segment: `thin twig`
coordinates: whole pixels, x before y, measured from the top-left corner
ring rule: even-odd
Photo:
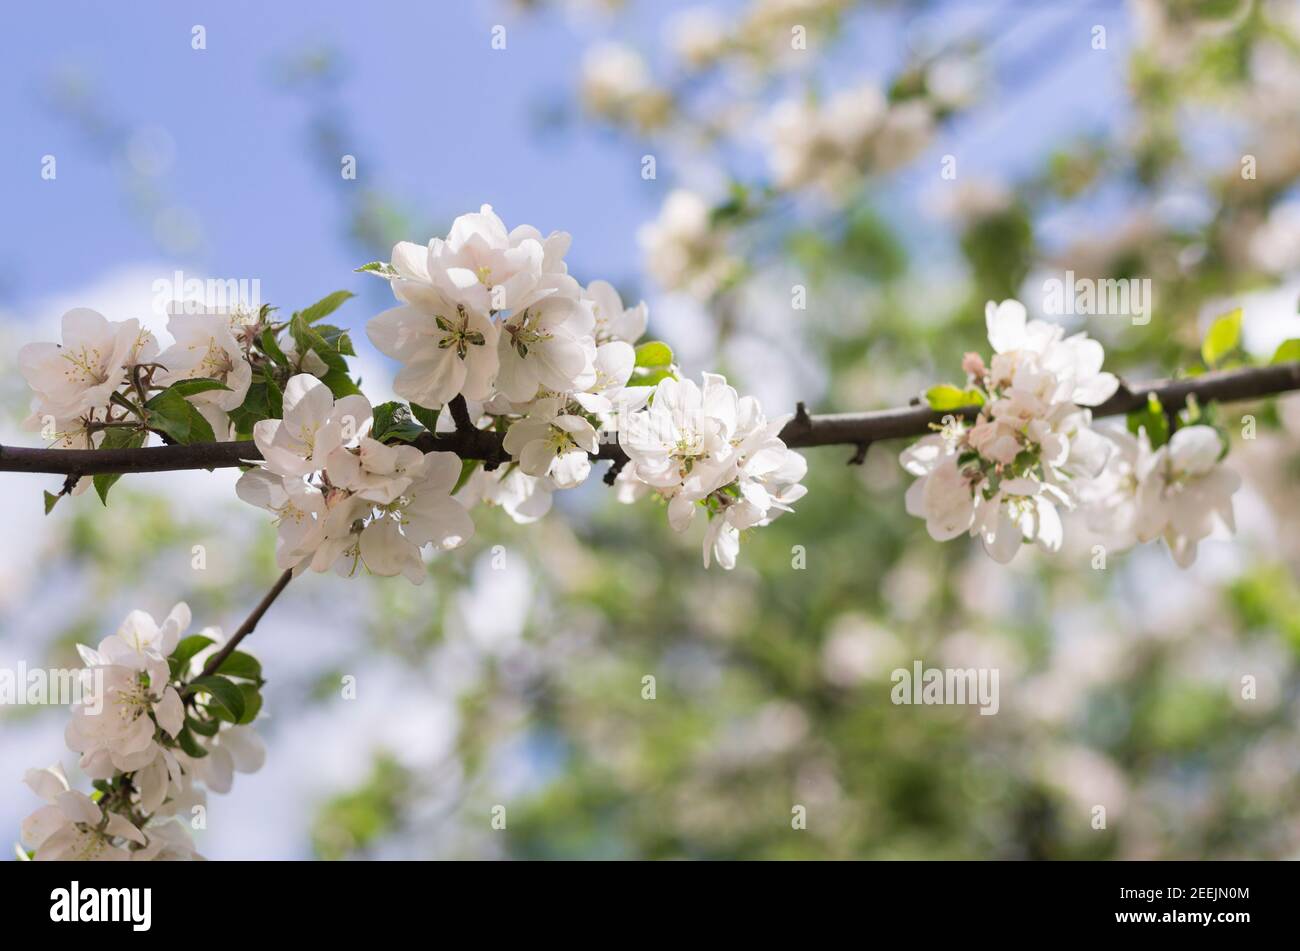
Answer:
[[[293,577],[293,570],[285,570],[274,585],[230,638],[221,650],[211,656],[204,666],[200,676],[209,676],[216,672],[244,638],[252,632],[262,617]]]
[[[0,446],[0,471],[83,475],[204,469],[250,465],[262,457],[252,441],[240,441],[137,448],[82,450],[41,449]],[[1165,407],[1180,407],[1194,394],[1203,404],[1210,401],[1227,402],[1256,399],[1300,389],[1300,361],[1273,365],[1207,373],[1199,376],[1123,386],[1109,400],[1092,410],[1094,418],[1121,415],[1145,406],[1151,393],[1156,395]],[[781,437],[791,449],[838,445],[860,446],[883,440],[924,435],[947,415],[974,417],[979,409],[973,406],[941,413],[920,402],[907,406],[867,412],[814,415],[798,414],[782,430]],[[501,444],[503,436],[497,430],[475,428],[466,409],[454,433],[441,434],[425,433],[412,444],[424,451],[450,451],[465,459],[481,459],[488,471],[510,459]],[[617,443],[603,443],[595,457],[613,461],[627,458]],[[461,412],[454,400],[448,404],[455,419]]]

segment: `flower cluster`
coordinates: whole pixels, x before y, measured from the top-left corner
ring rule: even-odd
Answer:
[[[807,470],[803,456],[787,448],[779,435],[790,416],[767,420],[754,397],[742,397],[719,375],[706,373],[700,386],[690,380],[664,379],[657,384],[647,407],[628,415],[618,437],[630,461],[619,477],[625,483],[621,498],[632,499],[641,491],[652,490],[668,501],[668,518],[674,530],[682,532],[692,523],[698,506],[706,509],[710,522],[704,541],[703,558],[706,568],[714,557],[725,568],[734,568],[741,530],[768,524],[807,492],[800,482]]]
[[[390,280],[398,305],[370,319],[366,334],[379,350],[401,363],[394,391],[410,402],[410,414],[428,421],[453,400],[463,401],[471,426],[499,433],[509,464],[490,470],[472,466],[460,484],[450,475],[462,473],[454,456],[439,465],[447,479],[416,483],[426,495],[439,494],[444,512],[459,516],[417,536],[450,547],[470,535],[469,518],[449,507],[446,493],[459,488],[449,505],[498,504],[516,521],[533,522],[550,508],[552,492],[583,484],[602,445],[616,439],[633,462],[620,475],[671,500],[670,518],[682,530],[698,502],[716,516],[705,551],[716,551],[723,566],[733,567],[739,530],[767,523],[802,493],[803,459],[787,452],[776,435],[786,420],[768,422],[752,397],[743,399],[718,376],[707,376],[704,390],[678,378],[669,348],[656,340],[636,346],[648,324],[645,304],[627,308],[612,285],[599,279],[584,287],[567,273],[568,234],[543,235],[535,227],[508,229],[490,207],[456,218],[446,238],[434,238],[424,247],[406,241],[395,246],[391,262],[363,268]],[[340,446],[325,402],[312,415],[324,434],[301,441],[283,470],[285,477],[324,467],[324,481],[304,502],[302,489],[282,490],[280,484],[252,472],[245,477],[258,502],[281,515],[282,566],[291,567],[316,549],[311,565],[321,571],[344,553],[377,571],[367,550],[367,533],[374,532],[389,574],[400,571],[414,578],[418,562],[392,554],[401,533],[408,533],[404,489],[383,479],[412,480],[420,462],[413,447],[384,448],[366,439]],[[345,509],[333,530],[349,527],[356,545],[321,547],[322,526],[335,505],[370,503],[379,517],[363,526],[355,509]],[[379,469],[371,477],[380,480],[370,499],[355,494],[360,483],[352,472],[335,474],[332,453],[350,467],[371,452]],[[271,452],[273,439],[257,436],[270,470],[278,465]],[[297,399],[285,391],[285,424]],[[281,431],[275,420],[258,424],[268,434]],[[386,521],[384,506],[396,505],[400,513]],[[423,456],[427,468],[444,452]]]
[[[1013,300],[987,306],[986,323],[994,354],[989,365],[976,353],[963,360],[970,388],[952,392],[954,405],[979,405],[973,424],[950,415],[939,432],[922,438],[902,453],[900,463],[917,478],[906,494],[907,513],[923,518],[931,537],[943,541],[965,534],[979,537],[989,555],[999,562],[1011,561],[1023,543],[1036,543],[1047,551],[1058,551],[1063,539],[1061,512],[1084,506],[1093,525],[1104,527],[1127,544],[1163,537],[1180,566],[1194,560],[1197,542],[1210,534],[1217,518],[1232,528],[1231,496],[1240,480],[1218,465],[1224,445],[1214,428],[1197,424],[1178,431],[1168,445],[1153,453],[1144,429],[1139,436],[1093,428],[1090,410],[1117,392],[1118,379],[1102,370],[1103,347],[1082,333],[1067,338],[1055,324],[1027,320],[1024,306]]]
[[[865,171],[886,172],[904,165],[922,151],[931,142],[936,122],[934,108],[926,98],[914,98],[891,104],[878,86],[870,83],[840,91],[820,105],[801,99],[788,99],[776,104],[767,120],[769,159],[776,186],[785,189],[797,189],[813,184],[832,194],[860,180]]]
[[[1189,567],[1195,560],[1198,544],[1220,526],[1228,532],[1235,531],[1232,496],[1242,483],[1239,474],[1219,464],[1228,448],[1221,434],[1212,426],[1197,423],[1177,430],[1165,445],[1153,450],[1146,431],[1134,435],[1125,431],[1097,428],[1115,444],[1102,475],[1084,490],[1085,511],[1090,528],[1112,539],[1117,547],[1124,548],[1162,538],[1178,566]]]
[[[24,781],[46,804],[22,822],[20,857],[41,860],[185,860],[199,858],[185,822],[200,828],[206,804],[205,786],[215,792],[230,791],[233,772],[255,772],[264,762],[264,748],[250,725],[260,711],[261,668],[251,656],[232,650],[213,673],[198,673],[200,662],[215,649],[220,632],[213,629],[183,638],[192,618],[188,607],[180,602],[161,624],[143,611],[131,611],[115,635],[105,638],[95,650],[81,645],[83,697],[74,708],[66,732],[67,747],[80,754],[79,769],[95,783],[93,796],[71,788],[61,766],[28,770]]]
[[[419,585],[425,574],[419,550],[429,543],[446,550],[458,547],[473,535],[473,524],[462,504],[450,496],[461,475],[461,461],[451,452],[422,452],[411,445],[390,445],[372,438],[373,410],[365,397],[355,393],[336,400],[327,386],[311,374],[299,374],[289,379],[283,398],[283,418],[258,421],[253,436],[264,462],[241,477],[235,488],[240,499],[274,513],[278,527],[276,564],[299,573],[307,568],[351,576],[362,566],[381,577],[402,574]]]

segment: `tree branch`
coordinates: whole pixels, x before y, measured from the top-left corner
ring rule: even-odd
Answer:
[[[105,473],[128,473],[222,468],[253,464],[262,456],[252,441],[241,441],[125,449],[74,450],[25,448],[0,446],[0,471],[63,474],[70,478]],[[1121,415],[1144,406],[1152,393],[1166,406],[1180,406],[1193,394],[1202,402],[1214,401],[1227,402],[1256,399],[1300,389],[1300,362],[1207,373],[1200,376],[1123,386],[1108,401],[1093,409],[1093,417]],[[877,441],[923,435],[947,415],[976,416],[977,406],[946,412],[933,411],[925,404],[919,403],[908,406],[867,412],[812,415],[798,412],[780,434],[791,449],[844,444],[859,447],[853,461],[860,461],[863,447]],[[499,431],[477,429],[453,402],[449,405],[459,428],[450,434],[424,434],[412,444],[424,451],[449,451],[465,459],[481,459],[489,470],[509,460]],[[602,444],[596,457],[614,462],[627,458],[616,443]]]
[[[275,584],[220,650],[209,658],[202,670],[200,676],[208,676],[216,672],[244,638],[251,633],[269,608],[293,577],[293,570],[285,570]]]

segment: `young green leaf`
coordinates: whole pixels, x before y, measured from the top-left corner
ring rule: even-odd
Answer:
[[[649,368],[669,367],[673,361],[673,353],[670,347],[661,341],[650,341],[639,345],[635,349],[635,366]]]
[[[964,390],[950,384],[941,384],[930,388],[926,392],[926,399],[931,408],[937,411],[944,411],[982,405],[984,401],[983,395],[977,390],[972,389]]]
[[[1293,338],[1283,342],[1276,350],[1270,362],[1274,364],[1290,362],[1300,361],[1300,338]]]
[[[180,640],[168,659],[173,663],[173,673],[178,675],[188,670],[189,664],[197,654],[214,643],[212,638],[202,635],[190,635]]]
[[[52,510],[62,496],[46,491],[44,493],[44,512],[47,516]]]
[[[1214,367],[1239,346],[1242,316],[1242,308],[1237,308],[1215,319],[1205,337],[1201,350],[1202,358],[1207,366]]]
[[[185,722],[188,729],[194,732],[207,737],[211,737],[216,735],[220,729],[220,722],[214,719],[201,719],[193,717],[187,717]]]
[[[397,276],[397,271],[388,263],[385,262],[373,261],[359,267],[353,270],[359,273],[368,273],[388,279]]]
[[[178,381],[172,384],[149,401],[151,403],[164,393],[176,393],[183,397],[187,397],[199,393],[215,390],[222,390],[226,391],[230,389],[227,385],[216,379],[197,377]]]
[[[355,296],[351,291],[341,290],[332,293],[299,312],[298,316],[300,316],[309,324],[321,319],[332,313],[347,300]]]
[[[283,392],[273,376],[266,374],[265,379],[267,398],[267,408],[270,418],[283,418]]]
[[[286,367],[290,366],[290,362],[280,347],[274,332],[269,327],[261,333],[260,346],[263,352],[276,366]]]
[[[253,683],[241,683],[237,685],[244,697],[245,705],[245,712],[238,722],[242,724],[248,724],[255,720],[262,706],[262,697],[259,686]]]
[[[1148,396],[1147,406],[1131,412],[1127,415],[1127,429],[1136,436],[1141,430],[1145,430],[1152,449],[1157,449],[1169,440],[1169,421],[1159,398],[1153,393]]]

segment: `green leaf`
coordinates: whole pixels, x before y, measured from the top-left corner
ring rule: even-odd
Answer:
[[[269,403],[268,386],[265,379],[254,381],[250,386],[243,403],[239,408],[230,412],[231,421],[235,425],[237,436],[243,439],[251,438],[254,424],[264,419],[271,418]]]
[[[251,655],[240,651],[233,651],[221,664],[216,673],[229,677],[246,680],[261,681],[262,677],[262,669],[259,661]]]
[[[147,431],[118,427],[107,430],[100,446],[101,449],[118,448],[140,448],[147,439]],[[93,477],[93,484],[102,503],[106,506],[108,493],[111,488],[122,475],[117,473],[110,474],[98,474]]]
[[[330,347],[347,356],[356,356],[348,332],[342,328],[332,325],[318,324],[313,328]]]
[[[239,683],[239,687],[244,696],[245,704],[245,712],[238,722],[242,724],[252,723],[256,718],[262,707],[262,695],[258,685],[251,683]]]
[[[188,670],[189,664],[196,655],[213,644],[214,640],[209,637],[197,634],[188,636],[180,640],[168,659],[173,665],[173,674],[179,675]]]
[[[186,717],[186,728],[194,732],[207,737],[215,736],[220,729],[220,722],[214,719],[200,719],[193,717]]]
[[[267,401],[267,408],[270,418],[283,419],[283,393],[279,385],[271,375],[265,375],[264,379],[266,387]]]
[[[439,410],[435,409],[430,409],[410,402],[409,406],[412,416],[430,432],[434,433],[439,414]]]
[[[279,345],[274,332],[269,327],[261,334],[260,343],[262,351],[278,366],[286,367],[290,366],[290,362]]]
[[[1225,357],[1239,346],[1242,317],[1242,308],[1238,308],[1218,317],[1212,324],[1202,344],[1201,350],[1202,358],[1207,366],[1214,367]]]
[[[340,290],[332,293],[299,312],[298,316],[302,317],[306,323],[310,324],[327,316],[335,311],[345,302],[355,296],[350,290]]]
[[[673,353],[670,347],[661,341],[651,341],[638,345],[635,349],[635,367],[654,368],[671,366],[673,361]]]
[[[44,493],[44,513],[48,516],[62,496],[46,491]]]
[[[184,444],[215,442],[215,437],[211,426],[194,405],[188,401],[182,393],[172,387],[154,395],[145,405],[148,415],[148,423],[152,428],[164,432],[177,443]]]
[[[360,394],[361,390],[345,370],[330,369],[320,380],[327,385],[336,400],[349,395]]]
[[[1283,342],[1276,350],[1270,362],[1274,364],[1290,362],[1300,361],[1300,338],[1293,338]]]
[[[353,270],[359,273],[371,273],[386,278],[397,277],[397,271],[388,263],[385,262],[373,261],[359,267]]]
[[[978,406],[984,404],[984,396],[977,390],[973,389],[963,390],[951,384],[941,384],[930,388],[926,392],[926,398],[931,408],[937,411],[955,410],[970,406]]]
[[[1159,398],[1154,394],[1149,394],[1147,406],[1131,412],[1127,415],[1127,428],[1136,436],[1141,430],[1145,430],[1152,449],[1157,449],[1169,440],[1169,423]]]
[[[221,718],[237,723],[245,713],[246,707],[242,691],[230,680],[222,676],[210,675],[199,677],[190,682],[190,686],[200,692],[208,694],[215,708],[214,713]]]
[[[481,460],[473,459],[462,460],[462,470],[456,484],[452,490],[453,495],[459,491],[467,483],[469,479],[481,464]]]
[[[319,334],[308,323],[301,313],[293,317],[290,323],[290,332],[294,339],[298,352],[304,354],[309,350],[314,350],[328,368],[327,373],[321,377],[336,399],[361,392],[348,373],[347,361],[335,346]]]
[[[629,386],[656,386],[662,379],[674,378],[675,374],[670,367],[661,367],[649,370],[642,368],[634,369],[632,377],[629,381]]]
[[[409,410],[405,404],[398,402],[387,402],[374,407],[371,437],[382,442],[398,441],[411,442],[424,434],[425,428],[411,418]]]
[[[149,401],[151,403],[164,393],[176,393],[184,397],[213,390],[220,390],[229,391],[230,387],[215,379],[198,377],[179,381],[172,384]]]
[[[191,730],[187,725],[181,732],[177,739],[178,743],[183,751],[191,757],[196,759],[206,757],[208,753],[196,740]]]

